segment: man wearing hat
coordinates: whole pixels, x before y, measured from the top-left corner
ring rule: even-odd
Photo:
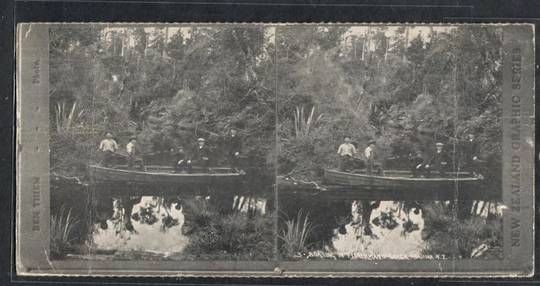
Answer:
[[[192,158],[188,163],[202,167],[203,171],[207,171],[209,166],[210,154],[209,148],[207,146],[205,142],[206,142],[204,138],[198,138],[197,140],[198,144]]]
[[[377,170],[377,174],[382,175],[382,170],[381,166],[377,161],[378,158],[376,148],[376,144],[375,140],[369,140],[367,146],[365,149],[364,153],[366,160],[366,170],[368,175],[372,174],[373,170],[375,169]]]
[[[436,150],[435,152],[425,165],[426,170],[429,175],[431,170],[438,172],[441,177],[445,177],[448,169],[450,165],[450,158],[444,150],[444,144],[440,142],[436,142]]]

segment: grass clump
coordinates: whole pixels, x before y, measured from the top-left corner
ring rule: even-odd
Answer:
[[[279,236],[278,237],[281,242],[281,250],[284,255],[288,257],[295,257],[300,256],[306,254],[309,246],[309,243],[308,243],[312,236],[316,227],[309,219],[309,212],[304,215],[302,210],[299,210],[296,218],[285,221],[284,227],[282,228]]]
[[[72,215],[72,209],[67,209],[63,206],[61,206],[58,213],[51,215],[50,228],[50,253],[52,258],[60,258],[65,257],[66,253],[73,247],[72,243],[76,238],[74,235],[74,230],[76,229],[77,225],[81,223],[81,221]]]

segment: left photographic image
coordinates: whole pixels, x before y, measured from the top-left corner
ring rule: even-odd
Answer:
[[[84,259],[89,260],[270,261],[275,257],[275,210],[273,201],[275,189],[275,115],[274,28],[260,25],[124,25],[81,24],[52,26],[49,30],[50,219],[50,258],[54,260]]]

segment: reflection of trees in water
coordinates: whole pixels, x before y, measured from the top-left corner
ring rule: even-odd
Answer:
[[[135,196],[114,200],[113,209],[113,216],[106,221],[107,229],[95,228],[91,236],[92,241],[90,243],[91,253],[105,251],[116,257],[121,253],[128,252],[133,254],[127,256],[136,259],[143,253],[153,253],[157,255],[165,256],[183,251],[190,240],[181,233],[181,227],[184,221],[184,217],[181,211],[175,209],[174,205],[170,206],[163,204],[163,197]],[[168,217],[178,220],[178,225],[170,224],[166,226]]]
[[[137,234],[137,230],[133,227],[133,221],[137,222],[141,224],[152,225],[159,221],[158,215],[163,209],[164,213],[161,218],[161,230],[165,232],[172,227],[178,225],[178,219],[172,217],[170,213],[171,207],[171,202],[170,198],[156,197],[130,196],[121,196],[121,197],[113,199],[112,208],[113,213],[109,220],[111,221],[117,235],[126,232]],[[106,230],[108,226],[107,221],[99,223],[101,229]],[[138,208],[134,213],[133,209],[136,204]]]
[[[171,198],[162,197],[154,198],[156,204],[154,205],[150,204],[139,207],[139,210],[131,215],[131,219],[136,221],[140,221],[140,223],[145,224],[152,225],[159,220],[155,214],[159,212],[162,207],[165,213],[165,214],[161,219],[161,231],[165,232],[172,227],[177,226],[179,223],[178,219],[171,216],[171,205],[172,201]],[[178,211],[180,208],[178,202],[175,207]]]
[[[421,204],[418,202],[413,202],[405,201],[399,203],[400,207],[403,211],[405,214],[406,218],[402,225],[403,226],[403,230],[402,235],[405,236],[409,233],[420,229],[418,225],[418,224],[413,222],[410,217],[410,213],[412,212],[416,215],[419,215],[421,211]]]
[[[273,254],[273,222],[272,215],[266,215],[266,211],[257,207],[266,206],[265,200],[257,197],[252,198],[237,196],[236,201],[245,201],[244,205],[235,203],[230,196],[222,196],[215,198],[208,196],[186,196],[140,197],[123,197],[119,199],[115,199],[112,205],[113,213],[107,223],[112,229],[104,235],[101,230],[94,233],[94,237],[98,236],[99,246],[110,250],[135,247],[138,252],[147,250],[146,241],[154,246],[147,249],[159,249],[166,252],[170,248],[180,250],[176,255],[194,257],[202,259],[251,259],[264,260],[270,259]],[[167,246],[159,246],[154,243],[158,236],[167,241]],[[131,229],[127,229],[126,225],[131,225]]]
[[[336,223],[335,228],[331,230],[333,235],[332,240],[322,248],[313,249],[307,256],[313,258],[368,259],[397,258],[395,259],[420,258],[421,244],[420,234],[417,230],[423,225],[420,210],[414,215],[414,208],[404,206],[403,202],[355,200],[349,203],[349,216],[345,216],[335,219]]]
[[[205,226],[210,219],[210,214],[212,213],[224,215],[233,212],[244,212],[252,216],[256,214],[266,214],[266,200],[250,196],[234,196],[233,202],[226,200],[231,196],[214,198],[210,197],[195,196],[191,198],[187,197],[183,199],[178,196],[163,196],[159,197],[155,196],[121,196],[112,200],[112,214],[108,220],[112,221],[117,232],[125,230],[131,232],[135,232],[132,221],[138,222],[142,224],[153,225],[160,220],[163,231],[178,225],[178,219],[171,217],[171,208],[174,204],[175,209],[182,211],[184,215],[188,218],[183,228],[186,234],[191,232],[192,225]],[[107,229],[107,223],[100,222],[101,229]],[[108,211],[104,214],[97,215],[101,218],[107,215]],[[158,218],[158,214],[162,211],[163,210],[162,218]],[[135,205],[138,205],[137,211],[133,210]]]
[[[411,240],[407,247],[411,248],[415,241],[420,244],[416,256],[441,257],[471,257],[484,256],[489,252],[498,252],[502,241],[501,232],[502,213],[496,203],[479,201],[460,202],[456,205],[452,202],[419,202],[413,201],[385,202],[384,208],[382,202],[361,200],[351,201],[338,201],[322,200],[307,196],[289,196],[280,202],[280,210],[284,213],[283,217],[294,217],[300,208],[306,213],[310,213],[310,221],[314,226],[313,232],[306,240],[306,244],[311,253],[321,251],[332,254],[335,250],[333,243],[337,238],[352,235],[359,241],[363,241],[369,245],[370,241],[383,239],[382,235],[392,237],[390,243],[399,238],[389,234],[395,231],[405,240]],[[280,229],[285,229],[285,219],[281,218]],[[341,241],[340,248],[346,242]],[[351,244],[354,240],[348,240]]]
[[[401,225],[403,229],[402,235],[405,236],[406,234],[419,229],[418,224],[413,222],[410,217],[410,211],[417,215],[420,213],[420,205],[416,202],[394,202],[395,207],[385,210],[381,210],[379,215],[372,219],[371,219],[373,211],[379,208],[381,205],[381,201],[353,201],[351,210],[352,214],[352,220],[351,225],[356,226],[361,222],[362,234],[376,238],[372,231],[372,226],[379,227],[377,228],[392,230]],[[402,214],[404,214],[405,218],[402,218]],[[359,213],[362,216],[358,216]]]

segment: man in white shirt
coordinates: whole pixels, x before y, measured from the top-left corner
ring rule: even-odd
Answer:
[[[377,158],[375,143],[377,143],[373,140],[368,141],[368,145],[365,150],[364,153],[366,160],[366,168],[367,174],[372,174],[373,169],[377,169],[378,174],[382,173],[382,170],[379,164],[376,162]]]
[[[350,136],[345,136],[344,139],[344,143],[342,143],[339,147],[337,152],[340,157],[339,163],[339,167],[340,171],[350,171],[354,155],[357,153],[355,146],[351,143],[351,139]]]
[[[135,137],[131,137],[127,145],[126,144],[126,149],[128,156],[128,169],[133,169],[134,161],[135,163],[136,147],[136,139]]]
[[[375,141],[371,140],[370,140],[366,149],[365,150],[365,156],[367,160],[373,160],[375,155]]]
[[[107,137],[106,138],[102,140],[99,146],[99,150],[104,153],[103,154],[103,159],[102,164],[107,167],[110,166],[112,159],[114,154],[118,148],[118,146],[116,142],[113,138],[112,134],[108,132],[105,137]]]

